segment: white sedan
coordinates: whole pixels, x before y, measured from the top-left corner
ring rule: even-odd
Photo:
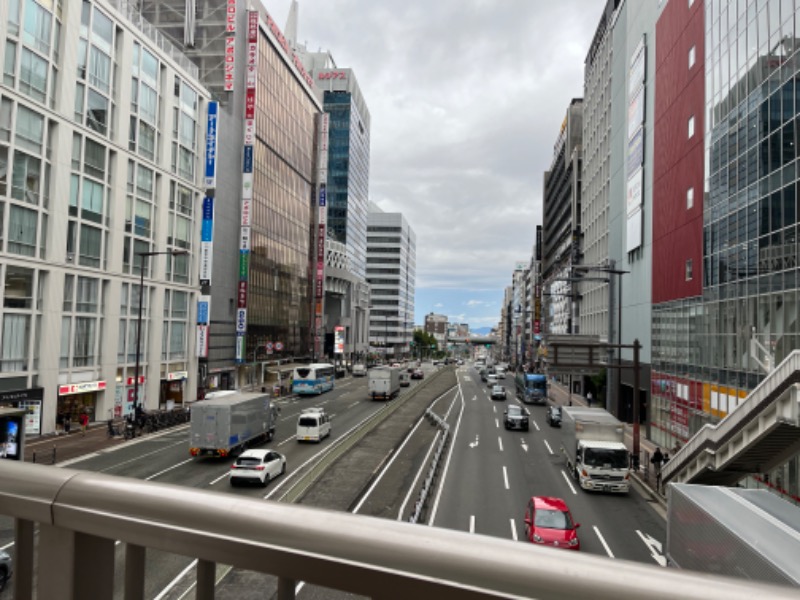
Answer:
[[[230,483],[232,487],[240,481],[258,481],[263,487],[272,479],[286,472],[286,457],[276,451],[265,449],[250,449],[242,453],[232,465],[230,473]]]

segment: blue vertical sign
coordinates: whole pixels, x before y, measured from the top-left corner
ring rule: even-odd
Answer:
[[[217,142],[218,116],[218,102],[213,101],[208,103],[207,128],[205,154],[205,162],[204,183],[206,189],[212,189],[216,187],[216,164]]]

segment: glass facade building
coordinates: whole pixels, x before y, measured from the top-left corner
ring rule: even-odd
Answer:
[[[651,437],[668,449],[683,443],[705,423],[721,420],[763,379],[764,371],[750,351],[753,338],[780,363],[792,350],[799,348],[797,239],[798,215],[797,189],[800,172],[797,149],[800,138],[800,61],[797,54],[800,31],[800,8],[794,0],[759,2],[705,1],[705,178],[703,231],[702,295],[654,307],[653,338],[654,342],[653,369],[661,374],[653,377],[654,428]],[[798,499],[798,467],[796,457],[772,478],[783,481],[779,489]]]
[[[346,246],[353,273],[361,280],[366,277],[366,243],[369,183],[369,155],[370,149],[368,123],[360,113],[353,93],[346,91],[324,91],[324,109],[330,115],[329,136],[327,195],[328,201],[328,236]]]

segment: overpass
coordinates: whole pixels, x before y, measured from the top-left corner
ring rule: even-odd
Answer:
[[[716,425],[704,425],[662,468],[663,483],[674,482],[732,486],[750,474],[764,473],[782,464],[800,451],[800,351],[795,350],[776,368],[732,411]]]
[[[481,346],[490,345],[494,345],[498,343],[497,337],[483,336],[479,337],[475,336],[473,337],[448,337],[448,343],[461,344],[468,344]]]

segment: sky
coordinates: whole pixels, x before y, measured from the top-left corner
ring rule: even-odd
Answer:
[[[583,64],[606,0],[299,0],[298,41],[312,51],[330,51],[338,67],[353,69],[371,116],[370,199],[386,212],[401,212],[417,235],[415,323],[421,324],[428,313],[446,314],[451,322],[468,323],[473,330],[498,325],[504,291],[511,283],[515,264],[530,261],[535,240],[535,227],[542,223],[543,175],[552,162],[554,145],[571,99],[583,96]],[[291,0],[261,0],[281,30],[285,28]]]

